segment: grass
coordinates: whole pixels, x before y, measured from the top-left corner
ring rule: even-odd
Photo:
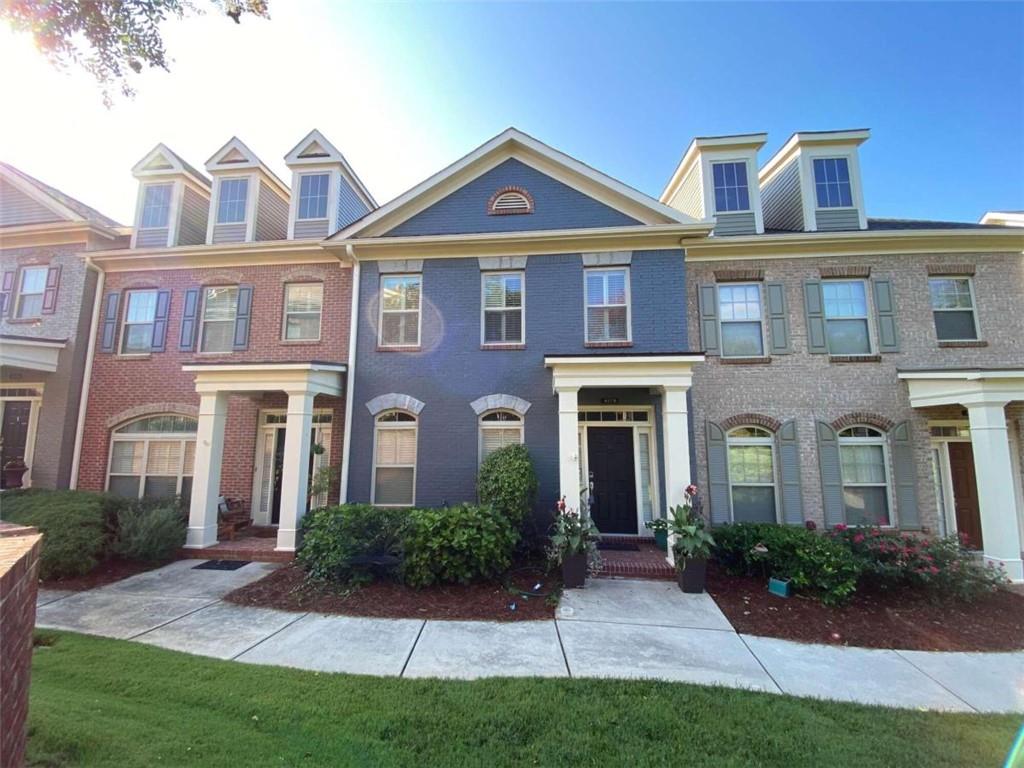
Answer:
[[[830,703],[726,689],[655,682],[507,679],[468,682],[392,679],[315,673],[205,659],[134,643],[50,631],[40,635],[51,644],[36,648],[32,673],[29,766],[469,766],[554,765],[731,766],[937,766],[1002,764],[1019,724],[1017,717],[926,713]]]

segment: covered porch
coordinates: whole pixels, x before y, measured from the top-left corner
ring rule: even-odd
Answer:
[[[947,500],[957,506],[956,511],[943,517],[959,532],[980,540],[986,561],[1002,566],[1011,581],[1024,583],[1024,500],[1021,487],[1021,435],[1008,418],[1007,407],[1024,402],[1024,369],[961,369],[957,370],[920,370],[899,372],[899,378],[907,382],[911,406],[922,409],[944,406],[960,406],[967,412],[967,424],[960,430],[951,423],[948,434],[962,439],[945,447],[937,467],[937,495],[941,506],[954,491],[959,498]],[[947,433],[940,425],[933,428],[933,435],[942,436]],[[967,499],[973,490],[977,497]],[[955,477],[947,479],[951,469]],[[972,524],[971,512],[977,521]]]
[[[195,387],[200,396],[189,520],[185,547],[189,549],[206,549],[218,544],[218,518],[221,495],[221,479],[229,396],[234,394],[251,395],[269,392],[283,392],[288,398],[283,420],[279,494],[279,515],[274,552],[293,553],[297,547],[300,524],[309,504],[309,480],[316,409],[313,404],[317,394],[335,397],[344,395],[345,364],[312,362],[307,363],[288,363],[192,364],[183,366],[183,370],[195,375]],[[233,461],[250,462],[251,456],[229,458]]]

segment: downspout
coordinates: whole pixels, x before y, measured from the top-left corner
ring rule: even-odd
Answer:
[[[346,399],[339,500],[341,504],[347,503],[348,496],[349,474],[354,393],[354,380],[356,368],[356,352],[358,336],[357,331],[358,327],[360,288],[360,265],[351,244],[346,244],[346,251],[353,263],[352,272],[352,288],[348,358],[346,369]]]
[[[92,373],[97,331],[102,302],[105,279],[105,272],[97,267],[90,258],[86,256],[85,261],[88,269],[92,269],[98,272],[98,276],[95,292],[86,358],[78,411],[70,481],[68,486],[72,490],[77,489],[81,452],[84,435],[86,413]]]

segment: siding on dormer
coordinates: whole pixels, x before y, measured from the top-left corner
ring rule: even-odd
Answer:
[[[743,235],[756,233],[756,220],[754,211],[741,211],[737,212],[720,213],[715,215],[716,222],[714,230],[714,235]]]
[[[215,224],[213,231],[212,243],[220,243],[241,242],[245,241],[247,224],[244,222],[221,224]]]
[[[339,188],[337,212],[337,228],[342,229],[368,213],[369,209],[343,176],[339,180]]]
[[[694,218],[700,219],[704,217],[702,202],[703,190],[701,164],[698,160],[693,166],[682,182],[671,202],[672,207]]]
[[[136,247],[142,248],[147,247],[163,247],[167,246],[168,234],[168,228],[162,227],[163,228],[141,229],[137,230],[136,243]]]
[[[177,245],[205,244],[209,212],[209,201],[187,185],[184,190],[184,197],[182,205]]]
[[[817,209],[815,213],[817,231],[837,231],[860,230],[859,210],[855,209]]]
[[[294,239],[300,239],[321,238],[326,237],[329,233],[328,229],[329,221],[322,219],[315,219],[313,220],[296,220],[294,227]]]
[[[0,181],[0,226],[11,226],[61,221],[62,217],[5,181]]]
[[[267,183],[260,181],[259,186],[259,195],[256,213],[256,221],[254,235],[254,240],[261,241],[286,239],[287,235],[289,208],[288,201],[279,196]]]
[[[766,229],[794,231],[802,231],[804,227],[799,168],[799,158],[794,158],[767,183],[762,186],[761,190],[764,224]]]

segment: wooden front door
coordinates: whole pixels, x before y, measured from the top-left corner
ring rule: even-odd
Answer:
[[[953,489],[956,519],[958,532],[968,537],[967,547],[978,550],[983,549],[983,543],[972,444],[967,442],[950,442],[948,446],[951,478]]]
[[[602,533],[613,534],[637,534],[637,510],[633,439],[633,429],[621,427],[590,427],[587,432],[588,452],[588,465],[592,483],[590,512],[595,524]]]

